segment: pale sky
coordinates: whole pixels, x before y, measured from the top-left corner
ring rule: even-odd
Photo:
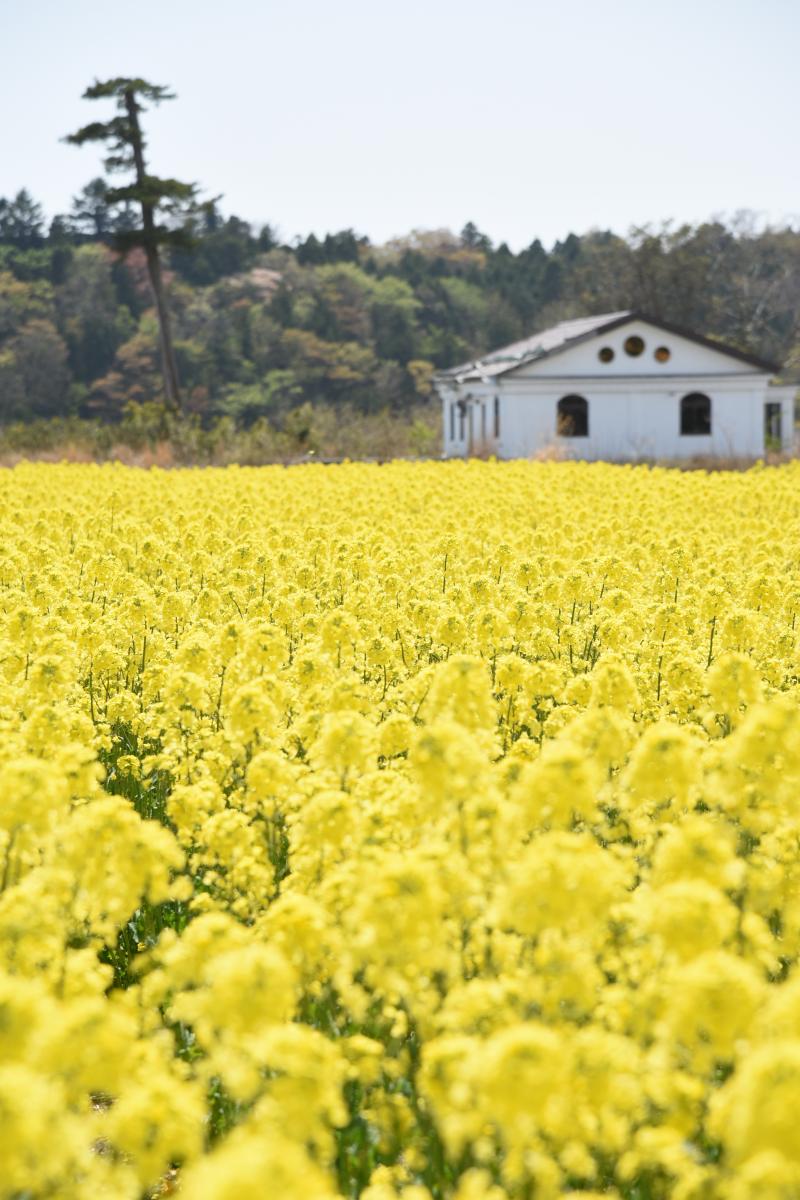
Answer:
[[[157,0],[0,0],[0,112],[0,196],[27,186],[49,215],[68,209],[71,196],[100,170],[98,149],[62,146],[58,137],[111,112],[110,104],[79,99],[94,78],[134,74],[173,88],[179,97],[146,117],[152,172],[200,183],[209,195],[223,193],[222,207],[256,224],[275,224],[284,238],[351,227],[377,242],[419,228],[461,228],[467,220],[514,249],[597,227],[624,233],[630,226],[665,220],[694,221],[749,208],[771,223],[800,222],[800,68],[800,2],[794,0],[424,0]]]

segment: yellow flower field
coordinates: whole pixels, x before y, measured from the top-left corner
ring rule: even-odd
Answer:
[[[800,466],[713,475],[583,464],[457,462],[165,472],[116,467],[24,465],[0,475],[0,1190],[6,1200],[132,1198],[177,1193],[188,1200],[393,1200],[626,1197],[630,1200],[789,1200],[800,1196],[800,565]]]

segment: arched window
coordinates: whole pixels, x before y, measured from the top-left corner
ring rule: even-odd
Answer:
[[[587,437],[589,432],[588,423],[588,402],[584,397],[577,395],[568,395],[559,400],[557,406],[557,432],[559,436],[568,437]]]
[[[680,435],[709,435],[711,431],[711,399],[703,393],[690,393],[682,398],[680,404]]]

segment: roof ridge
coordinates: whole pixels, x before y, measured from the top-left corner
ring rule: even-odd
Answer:
[[[486,378],[503,374],[517,367],[560,352],[572,345],[590,337],[637,319],[754,366],[776,373],[780,368],[757,357],[656,318],[636,309],[625,309],[593,316],[571,318],[502,347],[475,360],[438,372],[434,378],[451,379]],[[567,336],[574,329],[573,336]]]

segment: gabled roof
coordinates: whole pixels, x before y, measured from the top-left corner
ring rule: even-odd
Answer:
[[[493,352],[478,360],[460,365],[437,373],[436,378],[443,381],[462,382],[485,380],[511,372],[526,364],[551,357],[593,337],[607,333],[636,319],[770,373],[776,373],[779,369],[777,365],[635,310],[623,310],[616,312],[569,320]]]

